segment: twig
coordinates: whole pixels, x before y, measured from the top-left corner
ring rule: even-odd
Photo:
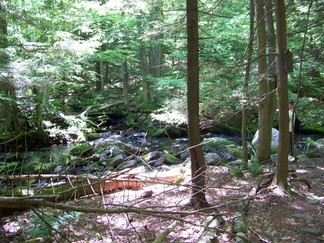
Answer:
[[[261,242],[267,242],[265,243],[271,242],[265,239],[259,234],[255,231],[250,228],[247,228],[258,237]]]
[[[39,210],[35,208],[32,207],[32,211],[42,220],[40,221],[43,221],[46,226],[50,231],[50,233],[58,243],[59,241],[55,235],[52,231],[56,232],[57,234],[62,235],[60,236],[69,242],[71,242],[71,241],[59,232],[59,231],[52,227],[52,225],[38,212]]]

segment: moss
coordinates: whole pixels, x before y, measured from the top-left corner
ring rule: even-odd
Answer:
[[[86,134],[86,137],[88,141],[92,141],[100,138],[100,134],[98,133],[88,133],[90,134]]]
[[[165,162],[167,164],[179,164],[180,160],[179,162],[179,159],[174,156],[170,154],[166,151],[164,151],[165,155],[166,155]]]
[[[243,158],[243,151],[237,147],[228,147],[228,151],[232,154],[237,158]]]
[[[226,139],[212,138],[207,138],[209,139],[204,139],[203,144],[203,148],[204,150],[208,150],[210,148],[215,147],[219,149],[226,148],[226,146],[231,145],[235,145],[235,142]]]
[[[276,154],[278,152],[278,148],[276,147],[271,147],[271,152],[269,153],[274,154]]]
[[[73,155],[83,155],[91,151],[92,151],[92,147],[91,145],[86,143],[84,143],[76,145],[72,150],[71,148],[70,154]]]

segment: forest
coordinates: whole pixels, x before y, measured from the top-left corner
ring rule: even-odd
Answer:
[[[202,1],[124,0],[0,0],[0,242],[319,242],[324,241],[324,226],[321,214],[324,208],[324,79],[323,75],[324,49],[324,2],[320,0],[262,0]],[[301,125],[297,128],[297,119]]]

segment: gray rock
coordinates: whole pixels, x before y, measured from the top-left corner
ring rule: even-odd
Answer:
[[[314,221],[314,216],[313,218],[310,214],[306,213],[305,214],[301,213],[296,213],[292,215],[294,217],[298,219],[304,219],[308,222],[306,223],[310,223]]]
[[[163,153],[159,151],[152,151],[154,152],[150,152],[145,156],[147,157],[147,161],[155,160],[161,157]]]
[[[312,234],[316,235],[320,235],[321,234],[321,230],[316,228],[304,227],[306,228],[301,228],[301,231]]]
[[[217,165],[217,163],[219,163],[221,159],[221,158],[218,154],[214,153],[208,153],[204,156],[206,164],[209,165]]]
[[[165,155],[163,155],[157,159],[148,161],[147,164],[153,167],[155,167],[162,166],[164,163],[165,159]]]
[[[243,161],[239,159],[237,160],[228,162],[227,165],[235,166],[239,166],[237,167],[241,166],[242,162]]]
[[[310,143],[309,142],[306,146],[305,153],[307,157],[312,158],[320,158],[324,156],[324,139],[320,139],[314,142]]]
[[[310,223],[314,221],[314,217],[313,217],[309,214],[305,214],[304,217],[306,219],[307,223]]]
[[[107,154],[111,155],[112,156],[116,156],[122,154],[123,154],[123,152],[119,147],[115,146],[112,146],[110,147],[106,150]]]
[[[135,166],[138,162],[135,160],[128,160],[130,161],[126,161],[120,164],[119,165],[117,168],[119,170],[121,170]]]
[[[304,215],[301,213],[296,213],[292,215],[294,218],[300,219],[304,218]]]
[[[122,154],[120,154],[118,155],[113,158],[112,159],[110,163],[110,165],[116,168],[118,166],[122,163],[124,162],[124,155]]]
[[[272,129],[272,136],[271,147],[277,148],[279,143],[279,131],[277,129],[273,128]],[[258,135],[259,131],[258,129],[254,136],[252,141],[252,145],[256,145],[258,142]]]

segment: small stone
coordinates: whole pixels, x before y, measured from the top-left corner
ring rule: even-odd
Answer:
[[[314,217],[310,216],[312,215],[306,214],[305,214],[304,218],[306,219],[307,223],[310,223],[314,221]]]
[[[306,227],[308,228],[301,228],[301,231],[312,234],[316,235],[320,235],[321,234],[321,230],[316,228],[310,228]]]
[[[300,213],[296,213],[292,215],[294,217],[300,219],[304,218],[304,215]]]
[[[147,190],[149,191],[145,191],[141,196],[141,198],[147,198],[152,196],[153,195],[153,191],[151,190]]]

